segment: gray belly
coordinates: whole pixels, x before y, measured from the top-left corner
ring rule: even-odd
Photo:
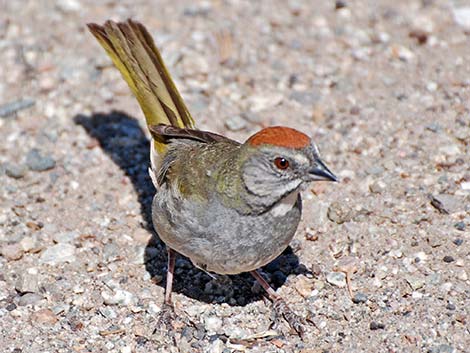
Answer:
[[[234,274],[254,270],[267,264],[281,254],[293,237],[299,223],[301,214],[301,201],[300,194],[291,209],[281,214],[275,210],[270,210],[260,215],[241,215],[237,211],[225,208],[215,197],[210,203],[204,205],[177,198],[167,197],[168,191],[164,185],[157,193],[154,198],[152,208],[152,215],[154,226],[161,239],[166,245],[189,258],[195,265],[208,271],[223,274]]]

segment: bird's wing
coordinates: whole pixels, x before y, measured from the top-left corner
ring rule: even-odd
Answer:
[[[199,130],[195,130],[187,128],[180,128],[168,125],[161,124],[157,125],[148,126],[153,138],[158,141],[172,139],[176,138],[193,140],[205,143],[220,142],[224,142],[239,145],[240,143],[236,141],[215,133]]]

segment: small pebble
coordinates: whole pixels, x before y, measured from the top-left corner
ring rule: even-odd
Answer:
[[[447,263],[450,263],[455,261],[455,260],[452,256],[448,255],[446,255],[445,257],[444,255],[443,261]]]
[[[35,293],[26,293],[19,298],[18,303],[19,306],[33,305],[37,303],[39,301],[43,299],[44,298],[40,295]]]
[[[17,307],[17,305],[13,303],[10,303],[6,305],[5,308],[8,311],[12,311],[16,309]]]
[[[23,165],[14,164],[6,163],[4,167],[5,167],[5,171],[6,175],[10,177],[15,179],[19,179],[23,177],[26,173],[26,167]]]
[[[358,292],[356,292],[352,300],[355,304],[363,303],[367,302],[368,298],[364,293]]]
[[[236,115],[229,118],[225,121],[225,125],[229,130],[234,131],[238,131],[243,129],[246,128],[247,124],[247,123],[241,116],[237,115]]]
[[[42,263],[45,263],[53,265],[60,263],[67,262],[73,262],[76,260],[75,255],[75,246],[71,244],[65,243],[59,243],[47,249],[42,253],[39,261]]]
[[[464,29],[468,31],[470,31],[470,6],[460,6],[462,7],[457,7],[453,8],[453,13],[455,22]],[[466,2],[462,2],[463,5]]]
[[[55,324],[58,320],[57,316],[49,309],[44,308],[46,309],[41,309],[35,312],[31,315],[31,321],[33,324],[35,323],[43,325],[51,325]]]
[[[107,292],[103,291],[101,294],[104,300],[104,303],[108,305],[118,305],[116,304],[127,306],[134,303],[136,300],[133,294],[125,290],[120,289],[116,289],[114,294],[110,294]]]
[[[460,221],[456,223],[455,222],[454,226],[457,230],[462,231],[464,231],[466,227],[465,223],[461,221]]]
[[[384,329],[385,327],[386,326],[382,323],[379,323],[374,321],[370,323],[370,330],[375,330]]]
[[[39,291],[39,281],[38,274],[36,273],[31,273],[28,271],[22,271],[19,275],[17,280],[15,284],[15,290],[20,293],[34,293]]]
[[[34,148],[30,150],[26,156],[26,164],[30,170],[35,171],[46,171],[52,169],[56,166],[56,162],[51,156],[47,155],[43,155],[39,150]]]
[[[327,274],[326,277],[327,282],[333,285],[341,288],[346,286],[346,274],[342,272],[331,272]]]
[[[448,303],[446,307],[446,309],[451,310],[451,311],[456,310],[456,306],[452,303]]]
[[[337,202],[333,202],[329,207],[327,213],[328,218],[333,222],[334,222],[338,224],[342,224],[346,222],[349,222],[354,216],[353,210],[349,207],[346,204]]]
[[[208,316],[210,317],[206,317],[204,321],[206,331],[207,331],[210,333],[216,333],[220,331],[222,327],[223,323],[221,319],[215,316]]]
[[[453,243],[458,246],[462,245],[463,243],[463,239],[459,238],[457,238],[453,240]]]
[[[379,194],[383,193],[386,189],[386,185],[387,186],[383,181],[379,180],[376,181],[369,185],[369,190],[373,193]]]
[[[441,345],[433,347],[427,351],[429,352],[427,353],[455,353],[455,349],[451,346],[446,344],[441,344]]]
[[[304,276],[299,276],[294,284],[295,288],[300,295],[305,298],[311,296],[313,289],[313,285],[314,285],[313,281],[310,280]]]
[[[15,243],[13,244],[7,244],[2,246],[0,251],[1,255],[7,259],[9,261],[13,261],[21,259],[23,257],[24,251],[22,247],[19,243]]]

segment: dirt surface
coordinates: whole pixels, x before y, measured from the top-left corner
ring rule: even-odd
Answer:
[[[81,0],[1,1],[0,6],[0,352],[233,352],[468,352],[470,341],[470,115],[470,4],[466,1],[423,0],[285,1],[99,1]],[[151,31],[200,128],[224,134],[242,141],[264,126],[282,124],[300,129],[314,137],[328,166],[342,179],[340,184],[317,183],[304,193],[304,218],[288,251],[261,271],[297,313],[310,320],[303,340],[290,332],[284,323],[272,328],[271,304],[263,298],[261,289],[248,274],[216,279],[194,268],[187,259],[178,258],[174,298],[180,315],[175,339],[179,348],[173,347],[156,326],[163,299],[166,255],[162,243],[153,235],[148,208],[154,191],[148,176],[148,137],[139,108],[120,76],[85,27],[85,23],[132,17],[143,22]],[[347,291],[345,273],[351,276],[353,301]]]

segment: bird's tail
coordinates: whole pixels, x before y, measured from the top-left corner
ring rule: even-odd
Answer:
[[[145,116],[148,126],[163,124],[171,125],[180,128],[194,128],[194,121],[174,83],[151,36],[145,27],[140,23],[129,19],[125,22],[119,22],[107,21],[103,26],[92,23],[88,24],[88,28],[108,54],[136,97]],[[167,148],[163,140],[159,141],[154,138],[152,153],[163,154]]]

